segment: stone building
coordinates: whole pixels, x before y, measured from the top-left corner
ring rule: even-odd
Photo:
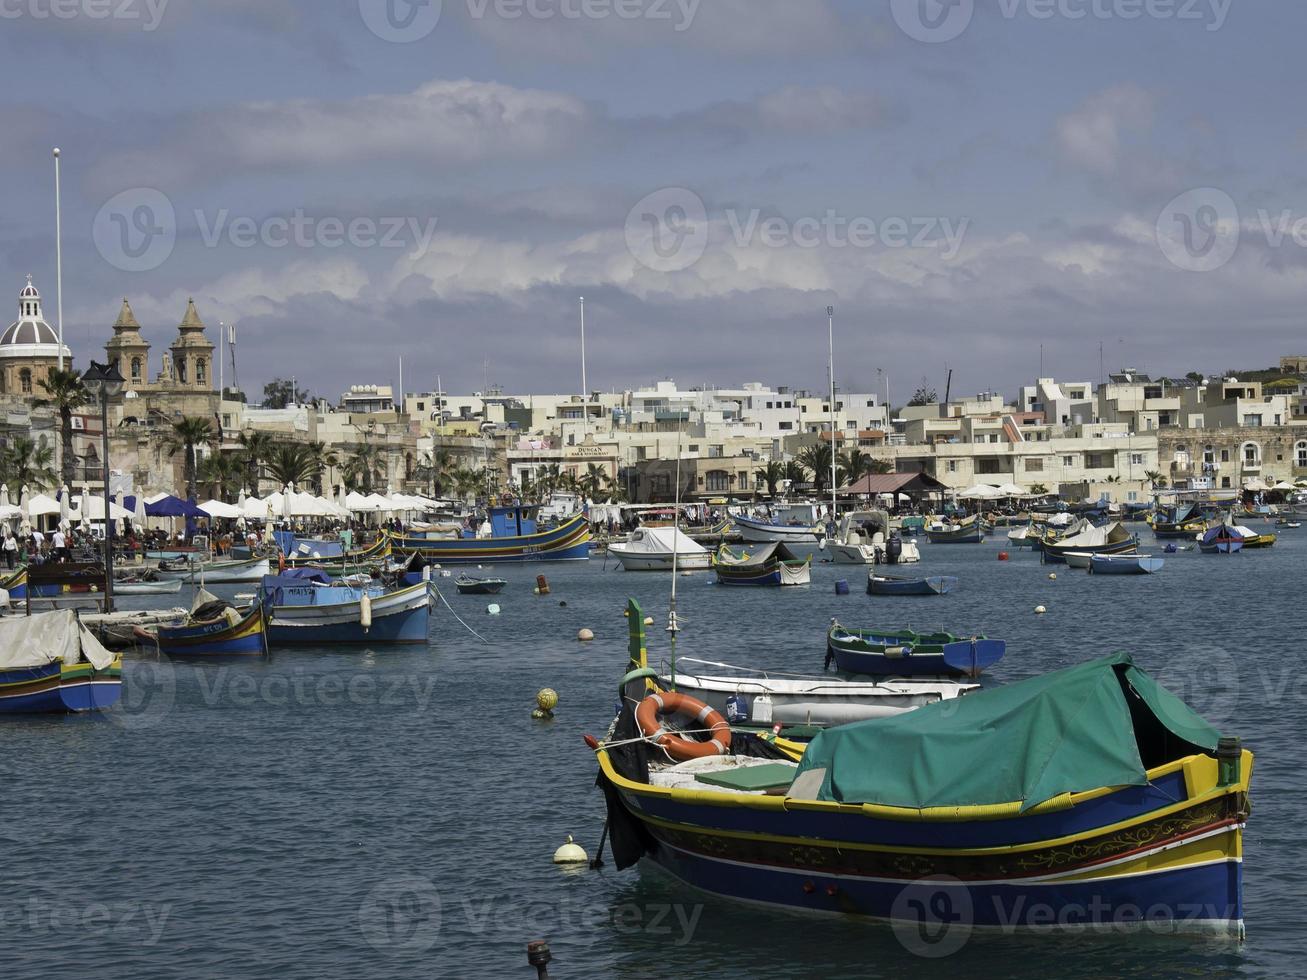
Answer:
[[[60,345],[57,333],[44,319],[40,294],[29,275],[19,297],[19,318],[0,335],[0,393],[36,398],[43,394],[38,383],[59,366],[61,354],[66,368],[71,367],[72,355],[68,347]]]

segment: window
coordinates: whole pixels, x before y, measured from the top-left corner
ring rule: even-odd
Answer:
[[[1221,462],[1229,462],[1230,460],[1229,449],[1221,449]]]
[[[1062,458],[1062,465],[1065,467],[1070,467],[1074,466],[1075,462],[1074,456],[1064,455]]]
[[[177,380],[183,384],[187,383],[187,379],[186,362],[184,358],[180,358],[176,363]]]
[[[1024,460],[1025,465],[1024,467],[1027,472],[1042,472],[1044,469],[1044,460],[1040,458],[1031,457]]]
[[[687,448],[689,452],[697,454],[699,451],[699,444],[689,444]]]
[[[202,384],[206,382],[206,366],[204,358],[199,358],[196,363],[196,384]]]
[[[1242,424],[1246,427],[1260,427],[1262,423],[1262,415],[1258,414],[1250,414],[1244,416]]]
[[[720,445],[710,445],[709,447],[708,454],[709,458],[720,458],[724,457],[724,446]]]
[[[1307,468],[1307,441],[1298,441],[1295,447],[1295,466],[1302,468]]]
[[[731,484],[731,475],[727,471],[719,470],[711,470],[706,475],[706,489],[711,492],[729,491]]]
[[[958,470],[958,461],[954,460],[948,460],[947,463],[947,472],[952,473],[956,473]]]
[[[1144,465],[1145,461],[1144,455],[1140,453],[1132,453],[1130,459],[1131,465],[1138,466]]]
[[[33,389],[32,384],[32,373],[30,369],[24,368],[19,373],[20,391],[24,394],[31,394]]]
[[[792,431],[793,427],[793,423],[788,421],[783,421],[779,423],[778,428],[783,431]]]
[[[131,379],[138,382],[141,378],[141,373],[142,363],[140,357],[134,357],[131,361]]]
[[[1260,447],[1255,443],[1246,443],[1242,448],[1243,462],[1245,466],[1260,466]]]

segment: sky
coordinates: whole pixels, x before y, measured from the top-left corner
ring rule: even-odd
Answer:
[[[402,355],[405,390],[469,393],[492,383],[512,392],[564,393],[581,390],[580,299],[584,295],[589,388],[618,391],[673,376],[682,386],[759,382],[820,390],[827,382],[827,306],[835,309],[836,382],[847,390],[884,392],[900,404],[923,380],[942,394],[951,369],[953,393],[1015,392],[1040,374],[1080,382],[1126,366],[1157,374],[1264,367],[1307,350],[1302,328],[1307,285],[1307,128],[1300,69],[1307,5],[1267,0],[164,0],[0,0],[0,303],[33,273],[54,322],[55,256],[53,146],[61,147],[65,336],[80,366],[99,353],[126,296],[152,345],[152,372],[192,296],[216,341],[219,321],[236,325],[239,383],[254,395],[278,375],[335,400],[351,384],[396,384]]]

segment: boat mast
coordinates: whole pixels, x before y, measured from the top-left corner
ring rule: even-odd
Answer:
[[[833,340],[833,306],[827,306],[828,322],[830,407],[831,441],[831,492],[832,496],[831,519],[832,527],[836,521],[837,502],[836,493],[837,488],[836,471],[836,415]]]
[[[679,545],[679,509],[681,485],[681,439],[682,431],[678,428],[673,524],[673,542],[672,575],[667,631],[670,635],[669,639],[670,653],[670,688],[675,692],[676,678],[676,642],[679,629],[676,610],[676,598],[678,571]]]

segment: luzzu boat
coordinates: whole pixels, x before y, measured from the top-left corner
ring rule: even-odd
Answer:
[[[95,711],[109,708],[120,699],[122,686],[122,659],[104,648],[91,632],[78,622],[75,612],[64,610],[23,617],[16,617],[0,622],[0,714],[62,713]]]
[[[833,621],[827,635],[826,668],[834,663],[842,672],[887,676],[929,676],[960,675],[974,678],[1001,659],[1005,652],[1005,641],[979,636],[961,637],[945,632],[922,634],[908,629],[849,629]]]
[[[943,595],[952,591],[958,585],[959,579],[955,576],[928,576],[908,577],[892,576],[880,574],[873,570],[868,575],[867,593],[875,595],[900,595],[923,596]]]
[[[1042,548],[1043,562],[1054,564],[1065,564],[1067,552],[1098,554],[1118,554],[1136,551],[1138,540],[1119,522],[1099,527],[1087,526],[1075,533],[1054,542],[1046,540]]]
[[[824,730],[808,746],[731,730],[716,712],[697,715],[695,702],[655,692],[652,679],[634,670],[622,681],[622,710],[603,742],[590,738],[606,800],[615,864],[625,869],[645,857],[687,884],[719,895],[798,910],[888,920],[912,935],[964,940],[973,929],[1207,931],[1243,937],[1242,850],[1253,755],[1224,737],[1120,653],[1056,672],[888,717]],[[699,736],[646,727],[676,712]]]
[[[985,526],[974,514],[955,523],[933,523],[925,527],[925,535],[931,543],[983,543]]]
[[[315,554],[308,542],[299,542],[283,560],[285,568],[289,569],[310,567],[320,569],[334,578],[364,570],[383,562],[391,556],[392,546],[389,536],[383,535],[366,548],[328,555]]]
[[[425,532],[390,535],[393,550],[402,554],[421,553],[427,560],[445,564],[582,560],[589,558],[590,532],[588,518],[580,513],[547,531],[538,531],[536,517],[538,506],[515,505],[490,509],[489,533],[484,537],[472,536],[467,531],[461,538],[440,532]]]
[[[429,583],[422,579],[393,590],[379,583],[351,583],[347,580],[334,581],[323,572],[313,569],[297,569],[278,576],[267,576],[262,582],[260,594],[268,609],[268,641],[271,646],[385,643],[427,643],[429,630],[431,595]]]
[[[191,613],[182,623],[160,625],[157,629],[157,642],[161,652],[171,657],[217,657],[264,656],[268,653],[266,611],[262,603],[255,603],[243,614],[223,601],[200,589]]]
[[[757,546],[755,550],[743,549],[737,552],[723,544],[713,556],[712,566],[716,573],[719,584],[737,586],[794,586],[811,584],[811,558],[801,559],[785,543],[774,542]]]
[[[247,583],[256,582],[269,573],[270,565],[268,558],[195,562],[184,559],[176,563],[160,563],[156,573],[161,580],[203,581],[207,584],[228,583]]]

